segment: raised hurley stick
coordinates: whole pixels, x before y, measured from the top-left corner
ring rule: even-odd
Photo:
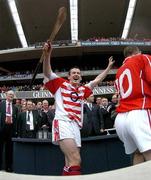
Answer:
[[[59,7],[57,18],[51,34],[49,38],[48,39],[51,43],[55,38],[61,27],[66,19],[66,15],[67,15],[66,9],[65,7],[61,7],[60,9]],[[44,54],[43,53],[35,69],[32,79],[30,83],[30,88],[31,88],[35,80],[36,74],[37,76],[38,71],[42,64],[44,57],[43,59]]]
[[[9,73],[12,72],[2,67],[0,67],[0,71],[7,72],[5,73]]]

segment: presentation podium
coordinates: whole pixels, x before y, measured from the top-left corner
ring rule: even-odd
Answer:
[[[62,169],[64,165],[64,157],[62,153],[59,148],[59,146],[53,145],[50,139],[41,139],[19,138],[13,138],[14,149],[13,152],[13,167],[15,173],[30,174],[39,175],[62,175]],[[111,135],[95,136],[86,138],[82,138],[82,146],[81,151],[82,165],[82,174],[86,174],[97,173],[116,169],[126,167],[131,165],[131,157],[125,154],[123,144],[119,139],[116,134]]]

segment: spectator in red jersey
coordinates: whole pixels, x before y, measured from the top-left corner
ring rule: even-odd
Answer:
[[[116,75],[116,79],[115,84],[120,97],[119,104],[116,110],[118,114],[115,121],[115,125],[117,133],[120,138],[124,143],[125,149],[126,154],[130,154],[134,153],[138,158],[134,156],[134,164],[140,163],[145,160],[146,161],[151,160],[151,75],[150,77],[151,71],[151,56],[146,54],[142,54],[138,48],[138,47],[133,46],[131,47],[126,47],[124,50],[125,59],[122,66],[119,69]],[[143,158],[142,158],[138,156],[143,155]]]
[[[47,89],[54,95],[55,99],[56,106],[55,117],[53,121],[52,128],[52,142],[59,145],[61,149],[65,156],[65,164],[63,172],[63,175],[81,175],[81,169],[80,165],[81,163],[80,150],[81,144],[80,129],[82,126],[82,116],[81,118],[82,111],[82,107],[85,99],[90,96],[94,87],[101,81],[105,78],[112,66],[114,62],[112,57],[109,58],[109,63],[107,67],[102,74],[98,75],[94,80],[83,86],[80,85],[81,77],[81,70],[77,67],[70,69],[68,76],[68,81],[64,79],[59,77],[52,71],[50,63],[50,59],[52,50],[51,44],[48,42],[44,44],[43,52],[44,54],[43,70],[44,76],[44,82]]]

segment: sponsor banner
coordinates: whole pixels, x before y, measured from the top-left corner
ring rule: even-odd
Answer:
[[[53,98],[53,96],[50,92],[45,90],[46,91],[16,91],[15,94],[15,98],[20,99],[32,99],[47,98]],[[98,87],[94,88],[93,92],[95,96],[96,95],[109,94],[113,94],[115,93],[115,89],[114,86],[100,86],[102,87]],[[0,93],[0,99],[5,99],[6,95],[5,97],[5,93]]]
[[[130,45],[143,46],[151,46],[151,41],[145,41],[147,42],[143,41],[145,42],[141,41],[97,41],[99,42],[91,41],[82,41],[81,44],[81,46],[121,46],[119,45],[124,46]]]
[[[15,98],[20,99],[31,99],[46,98],[52,98],[53,97],[51,93],[48,91],[16,91],[15,94]],[[0,96],[1,99],[5,99],[6,95],[5,97],[5,93],[1,93]]]
[[[116,91],[114,86],[103,86],[101,87],[95,87],[93,90],[94,95],[101,95],[110,94],[114,94]]]

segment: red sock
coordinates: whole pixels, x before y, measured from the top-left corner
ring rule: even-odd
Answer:
[[[64,166],[62,174],[63,176],[67,176],[69,171],[69,167],[65,166]]]
[[[81,167],[79,166],[70,166],[68,170],[68,175],[81,175]]]

